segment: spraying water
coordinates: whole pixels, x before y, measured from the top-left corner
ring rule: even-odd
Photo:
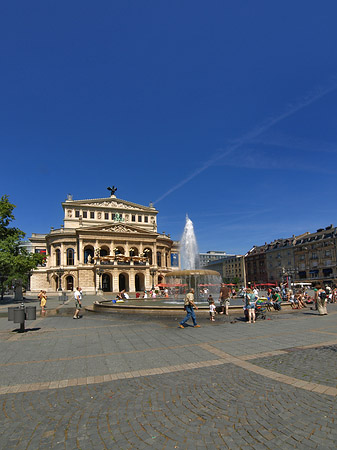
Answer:
[[[193,223],[186,214],[186,221],[183,233],[180,244],[181,264],[183,269],[192,270],[199,268],[199,254],[198,247],[194,231]]]

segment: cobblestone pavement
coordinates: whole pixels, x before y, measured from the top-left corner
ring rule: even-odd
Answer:
[[[0,448],[36,450],[43,449],[81,450],[132,449],[294,449],[335,449],[337,445],[337,383],[336,379],[337,307],[331,304],[328,316],[320,317],[309,311],[287,314],[253,324],[227,322],[222,316],[215,324],[199,317],[200,328],[187,327],[184,331],[177,327],[179,317],[146,317],[86,314],[80,321],[68,317],[46,317],[29,324],[29,331],[21,334],[16,332],[12,323],[0,317],[0,367],[1,371],[0,392]]]

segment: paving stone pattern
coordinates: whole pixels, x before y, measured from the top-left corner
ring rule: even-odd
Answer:
[[[307,349],[290,349],[282,355],[269,358],[254,359],[252,362],[256,365],[303,380],[323,384],[337,388],[337,345],[329,345],[329,346]]]
[[[0,448],[23,450],[60,449],[64,450],[199,449],[335,449],[337,445],[337,393],[336,389],[337,308],[331,307],[331,314],[323,319],[307,312],[286,316],[281,320],[261,321],[250,325],[243,322],[231,323],[222,318],[214,324],[205,319],[199,321],[203,328],[179,330],[176,318],[158,318],[85,315],[80,321],[65,317],[38,319],[26,334],[13,333],[13,325],[0,318],[0,407]]]

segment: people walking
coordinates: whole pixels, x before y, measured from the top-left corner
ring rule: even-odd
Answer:
[[[315,287],[317,287],[316,295],[315,293],[315,298],[319,315],[321,316],[323,315],[327,315],[327,295],[325,290],[319,285]]]
[[[79,314],[82,307],[82,291],[81,287],[77,287],[74,293],[75,305],[75,312],[73,318],[74,319],[80,319],[80,318]]]
[[[184,308],[187,313],[187,314],[184,319],[180,322],[179,327],[181,328],[185,328],[185,326],[184,326],[189,319],[192,318],[194,328],[195,327],[199,327],[201,326],[197,324],[194,309],[198,309],[199,308],[195,305],[194,298],[194,290],[192,287],[189,292],[189,293],[186,294],[184,302]]]

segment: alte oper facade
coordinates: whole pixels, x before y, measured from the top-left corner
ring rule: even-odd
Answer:
[[[94,293],[102,290],[106,292],[117,292],[123,289],[130,292],[143,291],[162,281],[166,273],[179,268],[179,258],[178,243],[171,240],[169,235],[157,233],[157,210],[151,205],[147,207],[116,198],[114,189],[109,188],[111,196],[107,198],[84,200],[73,200],[70,194],[62,205],[64,212],[64,225],[59,229],[51,229],[48,234],[32,234],[30,241],[34,252],[46,253],[46,263],[32,272],[30,284],[31,291],[36,292],[42,289],[51,292],[66,290],[72,290],[78,285],[87,293]]]

